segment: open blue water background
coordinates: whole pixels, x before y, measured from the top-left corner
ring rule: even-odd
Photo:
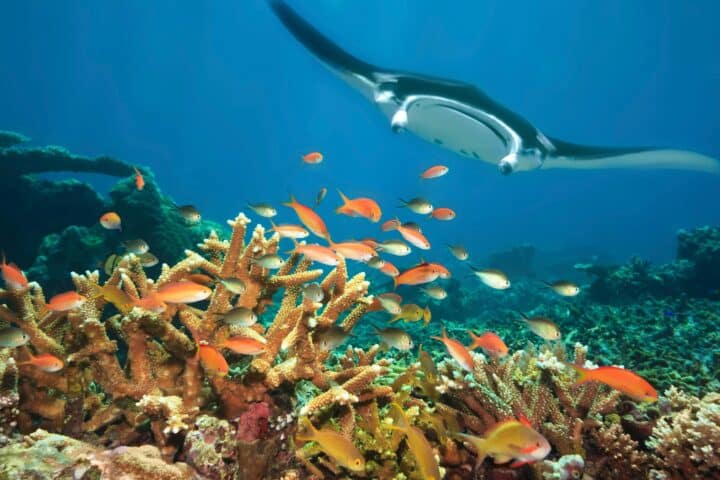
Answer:
[[[153,168],[160,186],[179,203],[195,203],[206,217],[220,221],[235,215],[247,201],[282,202],[291,191],[308,204],[322,185],[331,190],[320,210],[336,239],[377,235],[377,226],[363,220],[335,217],[331,209],[339,204],[335,187],[351,196],[368,195],[380,201],[386,219],[398,214],[413,221],[414,214],[396,208],[398,197],[426,196],[436,205],[456,208],[459,217],[453,222],[428,224],[426,231],[432,244],[465,243],[476,258],[519,243],[532,243],[547,251],[597,253],[623,259],[633,252],[657,261],[673,257],[676,229],[720,222],[720,177],[688,172],[609,171],[539,171],[503,177],[491,166],[456,156],[409,135],[393,135],[385,118],[370,104],[325,69],[287,33],[262,0],[202,2],[16,2],[0,1],[0,127],[29,134],[37,144],[58,144],[85,155],[107,154]],[[720,157],[720,35],[717,25],[720,8],[718,1],[612,0],[603,2],[508,0],[440,2],[429,0],[297,0],[289,3],[327,35],[356,56],[382,66],[458,79],[475,84],[537,125],[547,134],[570,141],[594,144],[674,146]],[[417,177],[423,169],[439,162],[451,167],[449,176],[422,184]],[[302,166],[299,155],[312,150],[321,150],[327,159],[319,166]],[[279,221],[295,221],[289,209],[280,208]],[[106,190],[111,180],[93,177],[89,180]],[[438,248],[427,257],[445,258]]]

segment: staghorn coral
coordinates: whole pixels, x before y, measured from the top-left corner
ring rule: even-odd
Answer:
[[[618,401],[619,393],[599,384],[587,384],[573,388],[574,378],[561,363],[565,358],[564,348],[559,344],[552,349],[546,345],[539,353],[532,347],[516,352],[503,362],[489,361],[482,355],[476,355],[476,368],[472,375],[465,375],[448,362],[440,364],[441,383],[437,387],[447,398],[447,404],[458,409],[461,420],[472,433],[480,434],[499,421],[520,416],[526,417],[534,427],[546,437],[560,454],[584,454],[583,441],[588,431],[597,428],[598,421],[604,415],[613,411]],[[580,365],[584,362],[586,351],[582,345],[575,345],[575,362]]]

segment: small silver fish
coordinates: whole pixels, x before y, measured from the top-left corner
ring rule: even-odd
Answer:
[[[248,207],[252,209],[256,213],[261,216],[267,218],[271,218],[277,215],[277,210],[271,205],[267,203],[259,203],[255,204],[248,204]]]
[[[347,332],[337,325],[333,325],[328,329],[320,333],[318,337],[320,347],[324,350],[332,350],[341,345],[351,334]]]
[[[447,293],[441,286],[437,285],[432,285],[432,286],[421,288],[421,291],[431,298],[437,300],[442,300],[447,298]]]
[[[403,206],[408,208],[415,213],[425,215],[430,214],[433,210],[433,205],[429,201],[421,197],[417,197],[407,201],[400,199],[403,204]]]
[[[275,254],[266,254],[252,260],[253,262],[260,266],[264,268],[271,269],[275,269],[280,268],[284,264],[284,260],[279,256]]]
[[[8,327],[0,330],[0,347],[7,348],[13,348],[21,346],[26,344],[29,340],[29,336],[22,330],[18,328],[12,327]]]
[[[177,207],[179,214],[184,218],[187,223],[192,224],[198,224],[201,220],[201,215],[199,211],[192,205],[186,205]]]
[[[545,284],[559,295],[566,297],[572,297],[577,296],[580,292],[580,287],[574,283],[569,281],[560,280],[550,283]]]
[[[324,293],[321,287],[318,283],[311,283],[303,287],[302,291],[303,297],[313,302],[321,302],[324,297]]]
[[[460,245],[447,245],[452,255],[457,259],[461,261],[465,261],[470,257],[467,251],[464,246]]]
[[[378,245],[377,249],[381,251],[392,255],[399,256],[405,256],[411,254],[411,248],[407,244],[400,240],[389,240],[382,242]]]
[[[386,295],[385,294],[377,296],[378,301],[384,310],[393,315],[397,315],[401,313],[402,308],[400,303],[394,295]]]
[[[140,262],[143,267],[148,268],[155,266],[159,263],[159,259],[155,255],[148,251],[142,254],[138,255]]]
[[[241,295],[246,291],[246,287],[244,282],[240,279],[236,278],[231,278],[223,278],[219,279],[222,284],[227,290],[236,295]]]
[[[375,269],[380,269],[384,267],[386,262],[381,258],[379,256],[375,256],[370,259],[367,263],[368,266]]]
[[[510,288],[511,283],[505,273],[496,269],[480,269],[470,266],[476,276],[486,285],[494,289],[503,290]]]
[[[315,204],[315,208],[317,208],[324,199],[326,197],[328,190],[326,187],[322,187],[319,191],[317,195]]]
[[[244,307],[235,307],[221,316],[223,321],[227,324],[245,327],[249,327],[253,325],[257,322],[257,315],[250,308]]]
[[[412,339],[408,333],[402,329],[390,327],[381,329],[374,327],[377,334],[386,345],[403,351],[413,349],[413,343]]]
[[[141,255],[149,251],[149,246],[144,240],[140,239],[134,239],[123,242],[124,248],[129,252],[137,255]]]

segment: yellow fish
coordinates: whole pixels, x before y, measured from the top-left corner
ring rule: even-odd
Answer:
[[[431,445],[421,430],[411,424],[405,415],[401,407],[396,403],[392,403],[390,407],[397,422],[393,425],[388,425],[388,428],[399,431],[406,435],[407,446],[414,456],[421,478],[425,480],[440,480],[441,477],[438,464]]]
[[[497,424],[487,432],[484,438],[463,434],[456,435],[472,444],[477,452],[477,461],[476,465],[480,465],[486,456],[492,456],[496,464],[505,463],[513,459],[516,459],[510,466],[514,468],[543,459],[548,455],[551,449],[550,445],[545,438],[531,427],[527,420],[523,416],[520,420],[510,419]]]
[[[424,314],[424,310],[416,304],[405,304],[401,306],[401,311],[393,317],[389,322],[392,323],[401,320],[408,322],[416,322],[422,319]]]
[[[339,465],[353,472],[363,472],[365,469],[365,459],[362,454],[354,444],[348,439],[339,433],[328,428],[316,429],[307,417],[302,417],[299,422],[304,427],[305,431],[301,434],[296,434],[295,439],[302,441],[312,441],[317,442],[320,448]]]
[[[423,312],[423,328],[427,327],[427,326],[430,322],[432,318],[432,314],[428,306],[426,306]]]
[[[133,308],[133,300],[127,293],[117,286],[113,285],[104,285],[106,286],[96,288],[96,293],[93,298],[103,297],[107,301],[114,305],[121,313],[126,314]]]

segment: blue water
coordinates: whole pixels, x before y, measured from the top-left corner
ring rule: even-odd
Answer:
[[[720,222],[720,177],[686,172],[575,171],[538,171],[503,177],[493,167],[454,155],[409,135],[393,136],[387,121],[375,108],[325,69],[287,33],[262,0],[195,2],[2,2],[0,20],[0,128],[21,131],[40,144],[59,144],[86,155],[109,154],[153,169],[162,188],[179,203],[195,203],[208,218],[220,220],[234,216],[249,201],[281,202],[292,192],[308,204],[322,185],[331,189],[322,209],[335,239],[377,235],[377,227],[361,219],[333,218],[332,207],[339,205],[335,187],[351,196],[370,195],[382,204],[385,218],[415,219],[413,214],[396,208],[398,197],[426,196],[437,206],[450,206],[459,212],[456,221],[428,225],[425,232],[436,247],[448,242],[465,243],[475,258],[520,243],[533,243],[545,250],[594,252],[622,259],[635,252],[656,261],[673,257],[676,229]],[[720,60],[720,36],[716,27],[720,4],[712,0],[690,2],[613,0],[604,2],[501,0],[453,2],[445,6],[433,0],[392,1],[301,0],[289,2],[321,30],[353,54],[377,65],[462,80],[476,85],[553,136],[589,144],[674,146],[720,157]],[[451,166],[449,176],[422,184],[416,176],[425,168],[438,162]],[[327,159],[319,166],[302,166],[299,155],[312,150],[321,150]],[[295,220],[290,210],[282,208],[279,221]],[[110,180],[92,178],[103,189]],[[444,258],[437,248],[429,257]]]

